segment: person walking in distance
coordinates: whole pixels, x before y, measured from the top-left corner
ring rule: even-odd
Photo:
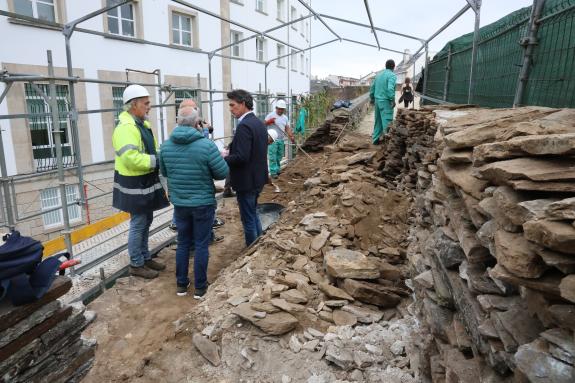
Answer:
[[[410,103],[414,100],[413,90],[410,83],[410,78],[406,76],[404,84],[402,88],[402,92],[401,96],[399,100],[400,104],[403,101],[405,109],[406,108],[408,108]]]
[[[383,136],[387,131],[388,126],[393,120],[393,116],[395,104],[395,89],[397,78],[393,71],[395,67],[395,62],[391,59],[386,61],[385,70],[376,75],[370,89],[370,100],[374,107],[375,118],[374,129],[372,139],[372,144],[378,144]]]

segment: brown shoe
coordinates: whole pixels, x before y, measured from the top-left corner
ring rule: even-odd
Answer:
[[[158,271],[152,270],[143,266],[139,267],[129,266],[130,275],[140,277],[146,279],[152,279],[157,278],[159,274]]]
[[[166,266],[165,265],[154,260],[151,259],[146,261],[145,262],[144,266],[148,268],[153,270],[160,271],[165,270]]]

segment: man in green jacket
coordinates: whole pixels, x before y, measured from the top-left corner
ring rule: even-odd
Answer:
[[[207,273],[209,254],[208,247],[210,241],[216,206],[214,179],[221,180],[225,179],[229,171],[228,165],[221,156],[217,146],[210,140],[204,136],[199,127],[199,114],[196,108],[188,106],[179,109],[178,116],[178,125],[173,131],[168,141],[162,144],[160,151],[160,171],[167,178],[170,200],[174,206],[177,232],[176,267],[177,296],[185,296],[190,282],[188,276],[189,253],[191,248],[195,247],[194,264],[194,299],[202,299],[208,288]]]
[[[395,104],[395,90],[397,78],[393,71],[395,67],[394,61],[390,59],[385,62],[386,69],[375,77],[370,89],[370,99],[372,104],[374,104],[375,116],[374,131],[372,137],[372,143],[376,145],[387,131],[388,126],[393,120],[393,116]]]

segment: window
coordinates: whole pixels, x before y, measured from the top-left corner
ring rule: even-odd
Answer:
[[[264,120],[267,114],[268,114],[266,97],[262,95],[258,95],[255,100],[256,104],[256,114],[259,119]]]
[[[293,6],[291,6],[290,13],[290,21],[292,21],[296,19],[297,17],[297,11],[295,7]],[[295,24],[291,24],[292,29],[297,30],[297,28]]]
[[[175,112],[176,118],[179,108],[179,107],[182,101],[186,99],[192,99],[197,100],[197,91],[194,89],[176,89],[174,92],[175,102],[176,106],[175,108]],[[200,104],[197,108],[201,108]]]
[[[285,21],[285,0],[277,0],[277,19],[281,21]]]
[[[241,57],[242,55],[242,44],[240,43],[236,44],[231,47],[231,53],[233,57]],[[244,35],[240,32],[235,31],[231,31],[231,43],[236,43],[242,39]]]
[[[55,9],[54,0],[14,0],[14,9],[15,13],[47,21],[56,22],[56,13]]]
[[[50,106],[44,99],[28,82],[25,86],[25,96],[28,113],[43,116],[33,116],[28,119],[33,152],[33,157],[37,171],[44,171],[57,168],[55,143],[50,112]],[[75,157],[72,152],[70,132],[68,128],[67,114],[69,109],[68,92],[68,85],[56,85],[56,92],[57,104],[59,115],[59,126],[61,133],[62,150],[64,166],[75,166]],[[51,93],[48,84],[37,84],[44,94],[51,98]],[[44,117],[43,114],[49,114]]]
[[[256,11],[263,13],[265,13],[265,0],[256,0]]]
[[[265,40],[261,38],[256,38],[256,60],[260,61],[264,61],[265,59]]]
[[[303,53],[301,54],[300,55],[300,71],[303,75],[304,71],[304,57]]]
[[[190,16],[173,12],[172,15],[172,43],[177,45],[192,46],[192,17]]]
[[[135,28],[134,5],[129,3],[108,11],[107,13],[108,31],[110,33],[124,36],[135,37]],[[117,4],[122,0],[107,0],[107,6]]]
[[[277,57],[279,57],[277,61],[277,66],[283,68],[285,68],[285,57],[280,57],[285,55],[285,48],[283,45],[279,44],[277,44]]]
[[[303,37],[304,33],[304,24],[303,15],[301,14],[300,13],[300,17],[302,20],[301,19],[299,23],[300,27],[300,32]]]
[[[306,20],[305,22],[305,26],[304,35],[305,36],[307,41],[309,41],[309,21]]]
[[[45,189],[40,192],[41,207],[42,211],[48,210],[54,208],[61,207],[60,189],[58,186],[53,188]],[[64,221],[62,208],[58,210],[51,211],[42,215],[44,227],[48,228],[63,225]],[[66,200],[68,204],[76,202],[79,198],[78,185],[66,185]],[[68,207],[69,222],[79,222],[81,219],[81,211],[79,205],[72,205]]]
[[[297,57],[295,49],[292,49],[291,52],[291,70],[296,71],[297,71]]]
[[[123,93],[125,88],[123,87],[112,87],[112,96],[113,108],[115,109],[114,116],[114,123],[116,126],[119,122],[119,115],[123,110]]]

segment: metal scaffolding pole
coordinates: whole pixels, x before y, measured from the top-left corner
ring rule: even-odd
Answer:
[[[446,101],[447,99],[449,83],[449,80],[451,69],[452,49],[450,44],[448,48],[448,52],[447,61],[445,69],[446,70],[445,74],[444,83],[443,96],[443,100]]]
[[[64,229],[63,233],[67,251],[73,258],[73,251],[71,237],[69,215],[67,204],[67,199],[66,186],[63,163],[62,141],[61,136],[64,132],[61,129],[57,103],[56,87],[55,80],[51,79],[49,83],[50,95],[50,103],[52,130],[55,146],[57,160],[58,174],[58,180],[60,196],[60,202],[62,210],[62,215],[64,223]],[[49,76],[54,76],[54,69],[52,57],[52,50],[47,50],[48,66],[48,70]],[[74,273],[73,267],[70,272]]]
[[[301,4],[310,12],[336,37],[341,40],[341,38],[336,32],[331,29],[323,19],[321,15],[317,13],[303,0],[298,0],[300,4]]]
[[[479,37],[480,19],[481,0],[467,0],[470,5],[473,9],[475,14],[475,19],[473,41],[471,62],[470,69],[469,79],[468,98],[467,102],[470,104],[472,103],[475,87],[476,67]]]
[[[520,43],[524,48],[524,55],[516,91],[513,104],[513,107],[517,107],[522,105],[524,93],[529,77],[532,61],[533,51],[538,42],[537,37],[538,29],[540,24],[539,20],[546,0],[533,0],[531,16],[529,22],[529,29],[526,36],[522,39]]]
[[[377,44],[378,49],[382,49],[381,48],[377,34],[374,28],[373,20],[372,17],[369,6],[368,1],[369,0],[364,0],[364,2],[367,14],[368,14],[369,21],[371,26],[371,30],[373,34]]]

